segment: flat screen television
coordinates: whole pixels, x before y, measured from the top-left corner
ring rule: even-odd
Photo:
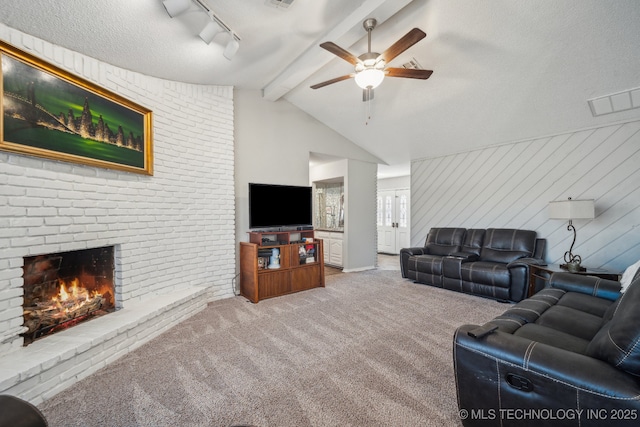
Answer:
[[[302,186],[278,185],[269,184],[249,183],[249,229],[266,229],[295,227],[312,225],[312,187]]]

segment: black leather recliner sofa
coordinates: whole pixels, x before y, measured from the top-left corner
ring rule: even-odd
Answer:
[[[543,258],[546,240],[537,238],[535,231],[514,229],[498,229],[431,228],[423,247],[404,248],[400,250],[401,276],[417,282],[496,299],[517,302],[526,297],[529,283],[529,263],[544,263]]]
[[[531,297],[520,302],[483,326],[465,325],[457,329],[454,338],[454,365],[459,409],[464,426],[530,426],[547,425],[570,426],[635,426],[640,424],[640,272],[637,272],[626,292],[621,294],[619,282],[568,273],[556,273],[551,276],[549,286]]]

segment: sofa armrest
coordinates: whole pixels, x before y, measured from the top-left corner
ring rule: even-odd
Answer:
[[[460,407],[465,409],[498,407],[496,402],[513,402],[514,397],[525,407],[529,405],[533,408],[574,408],[579,395],[579,407],[595,409],[605,407],[627,407],[640,408],[640,379],[628,374],[601,360],[534,341],[497,330],[480,338],[472,338],[467,332],[477,329],[478,325],[463,325],[457,329],[454,338],[454,362]],[[530,384],[530,390],[517,389],[509,380],[509,374],[521,377],[515,386]],[[496,380],[501,383],[496,386]]]
[[[425,254],[427,248],[423,247],[412,247],[408,248],[401,248],[400,253],[408,254],[409,256],[416,255],[421,255]]]
[[[535,258],[529,257],[525,257],[527,258],[521,258],[513,261],[507,264],[507,268],[523,266],[528,268],[529,265],[544,265],[546,264],[544,260],[542,259]]]
[[[619,298],[621,286],[619,282],[600,278],[592,276],[561,272],[556,272],[551,275],[549,282],[549,287],[557,288],[572,292],[577,292],[595,296],[613,301]]]
[[[531,257],[523,257],[515,260],[507,264],[511,278],[510,299],[513,301],[520,301],[527,297],[528,287],[529,289],[530,273],[530,265],[539,265],[544,264],[544,260]]]
[[[411,256],[418,255],[423,255],[427,249],[424,247],[412,247],[408,248],[401,248],[399,256],[400,259],[401,275],[403,278],[407,278],[408,265],[408,261]]]

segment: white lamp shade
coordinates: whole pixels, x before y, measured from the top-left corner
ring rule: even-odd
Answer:
[[[363,89],[369,88],[373,89],[380,85],[384,78],[384,72],[381,70],[373,68],[367,68],[356,74],[355,79],[357,85]]]
[[[205,43],[210,44],[216,35],[223,30],[220,25],[213,21],[210,21],[202,30],[199,34],[199,36]]]
[[[574,200],[571,199],[567,200],[550,202],[548,206],[549,219],[562,219],[566,220],[581,219],[591,219],[595,218],[594,200]]]
[[[166,10],[170,17],[175,17],[183,13],[188,10],[191,5],[191,0],[163,0],[163,4]]]
[[[239,43],[232,35],[231,38],[227,44],[223,53],[223,55],[226,59],[231,60],[238,50],[239,48]]]

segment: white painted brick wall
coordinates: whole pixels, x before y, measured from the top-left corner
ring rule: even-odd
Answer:
[[[110,245],[117,246],[116,278],[119,294],[117,306],[126,308],[129,302],[144,300],[185,287],[207,287],[209,299],[233,296],[232,281],[235,273],[234,194],[233,87],[191,85],[166,81],[123,70],[35,38],[0,24],[0,39],[151,109],[153,113],[154,176],[148,176],[44,159],[0,151],[0,356],[21,350],[22,315],[16,308],[22,305],[22,260],[24,256]]]

